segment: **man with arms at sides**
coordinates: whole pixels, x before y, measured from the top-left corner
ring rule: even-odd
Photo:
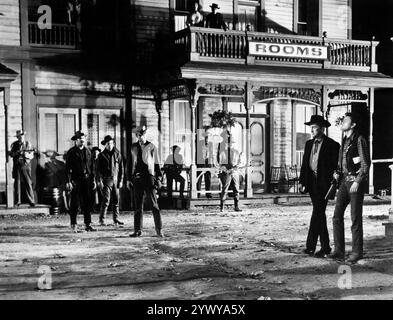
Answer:
[[[308,192],[311,198],[313,207],[309,230],[304,253],[318,257],[323,258],[331,252],[329,237],[326,218],[326,209],[328,201],[325,197],[330,187],[334,172],[338,162],[339,144],[325,135],[325,129],[331,124],[319,115],[313,115],[310,121],[305,124],[311,127],[312,139],[306,142],[305,148],[299,180],[301,193]],[[321,244],[321,250],[315,253],[318,240],[318,236]]]

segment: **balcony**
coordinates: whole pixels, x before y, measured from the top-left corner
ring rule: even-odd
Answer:
[[[198,28],[193,27],[176,32],[175,39],[176,51],[180,53],[182,62],[189,62],[200,61],[218,63],[249,64],[250,65],[271,65],[314,68],[335,69],[376,72],[378,67],[375,62],[375,49],[378,44],[378,41],[365,41],[334,39],[294,35],[290,35],[255,32],[231,31],[225,31],[218,29]],[[273,55],[258,55],[249,53],[250,43],[254,43],[275,44],[275,50],[280,47],[292,53],[295,47],[305,50],[304,48],[322,48],[326,53],[326,57],[322,59],[315,59],[309,56]]]
[[[51,47],[69,49],[76,49],[78,44],[78,32],[75,26],[71,25],[63,24],[52,24],[52,29],[39,29],[37,22],[28,22],[28,37],[30,46],[43,47]]]

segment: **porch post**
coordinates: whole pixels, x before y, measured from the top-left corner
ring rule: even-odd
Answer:
[[[196,110],[199,100],[199,96],[196,91],[192,94],[190,94],[190,98],[189,102],[191,110],[191,156],[192,154],[190,169],[190,199],[197,199],[197,177],[196,154],[196,132],[197,128],[196,121]]]
[[[8,108],[10,104],[10,88],[5,86],[4,91],[4,103],[5,125],[5,144],[6,174],[6,200],[7,208],[11,208],[14,207],[14,192],[13,188],[12,167],[12,161],[9,155],[9,145],[8,136],[9,132],[8,127]]]
[[[252,96],[251,87],[249,83],[245,83],[245,96],[246,122],[246,162],[247,166],[245,170],[245,198],[253,198],[252,179],[252,168],[248,166],[251,164],[251,145],[250,122],[250,110],[252,103]]]
[[[369,106],[369,118],[370,116],[369,125],[369,149],[371,162],[370,166],[369,175],[369,194],[374,194],[374,165],[372,161],[373,159],[373,126],[374,106],[374,88],[370,88],[369,91],[369,98],[368,102]]]

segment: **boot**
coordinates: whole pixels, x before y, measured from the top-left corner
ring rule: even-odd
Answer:
[[[224,207],[225,201],[224,200],[220,200],[220,212],[224,212]]]
[[[236,198],[234,199],[234,203],[235,209],[233,209],[237,212],[242,212],[242,211],[239,207],[239,199]]]
[[[157,237],[164,238],[165,236],[161,229],[156,229],[156,231]]]

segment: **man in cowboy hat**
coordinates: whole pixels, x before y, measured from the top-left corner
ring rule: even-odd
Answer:
[[[97,179],[102,190],[102,194],[103,196],[100,213],[100,225],[105,225],[105,219],[110,202],[112,199],[113,213],[113,221],[116,226],[121,226],[125,224],[119,220],[119,189],[121,189],[123,185],[124,172],[123,165],[123,160],[119,150],[115,147],[114,140],[110,135],[107,135],[101,143],[106,148],[98,155],[97,172]]]
[[[157,236],[163,237],[161,215],[157,200],[156,191],[160,188],[162,177],[162,173],[160,169],[160,162],[157,148],[151,142],[147,141],[146,135],[147,127],[143,126],[136,131],[138,142],[132,144],[131,149],[131,156],[127,162],[127,184],[129,189],[134,191],[134,203],[135,207],[134,222],[134,232],[129,237],[138,237],[142,235],[143,219],[143,204],[145,195],[149,199],[152,205],[152,209]]]
[[[313,204],[313,208],[305,250],[303,252],[310,255],[315,255],[316,257],[323,258],[331,252],[326,219],[326,209],[328,201],[325,197],[330,187],[334,172],[337,167],[339,148],[339,144],[325,135],[325,128],[330,127],[330,123],[323,118],[323,116],[317,115],[312,115],[311,120],[305,124],[311,127],[311,131],[312,139],[306,142],[305,148],[299,181],[301,192],[309,192]],[[318,237],[319,237],[321,245],[321,250],[315,253]]]
[[[30,142],[25,141],[25,132],[22,130],[18,130],[16,133],[17,141],[13,142],[11,145],[10,155],[13,159],[13,168],[12,175],[15,180],[14,185],[14,189],[16,206],[19,206],[22,202],[22,194],[24,195],[27,201],[31,207],[35,207],[34,193],[32,185],[31,172],[31,161],[34,157],[34,150]]]
[[[71,140],[75,141],[75,146],[68,151],[66,157],[66,189],[71,191],[71,200],[70,209],[71,227],[73,232],[78,232],[77,225],[77,215],[79,208],[80,208],[84,216],[85,230],[89,232],[96,231],[91,225],[91,207],[92,203],[91,199],[92,191],[96,189],[96,184],[94,178],[94,174],[92,158],[90,150],[85,145],[86,141],[86,137],[84,133],[80,131],[77,131]]]
[[[239,197],[240,175],[240,167],[244,166],[244,159],[242,153],[236,149],[235,144],[236,142],[233,136],[229,133],[225,131],[223,135],[224,140],[220,144],[218,148],[217,161],[216,166],[220,168],[221,171],[219,176],[222,184],[222,190],[220,196],[220,211],[223,212],[228,191],[230,186],[232,186],[234,195],[234,203],[235,211],[239,212],[243,211],[239,207]]]
[[[225,32],[228,28],[221,14],[216,11],[220,9],[219,6],[215,3],[210,4],[211,12],[206,16],[205,23],[205,27],[209,28],[222,29],[223,29]]]

